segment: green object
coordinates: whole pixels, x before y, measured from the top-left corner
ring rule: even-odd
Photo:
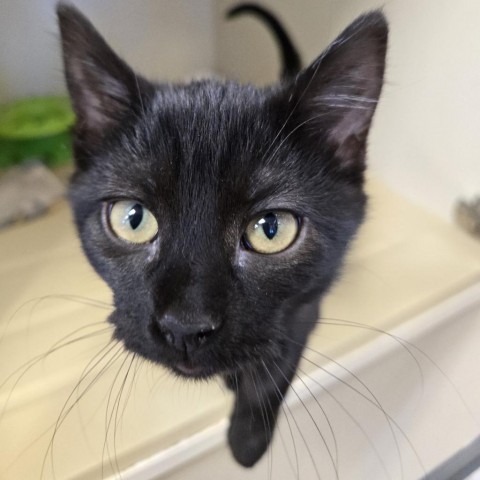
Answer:
[[[35,97],[23,99],[0,107],[0,168],[5,168],[29,158],[35,158],[43,160],[48,166],[55,166],[69,161],[72,157],[70,129],[74,122],[75,118],[68,99],[64,97],[51,97]]]

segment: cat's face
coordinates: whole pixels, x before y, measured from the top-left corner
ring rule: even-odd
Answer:
[[[262,90],[227,82],[205,81],[184,85],[152,84],[134,74],[108,47],[85,19],[70,7],[59,8],[67,79],[77,117],[75,144],[77,167],[72,183],[70,196],[82,243],[91,263],[114,291],[115,310],[109,319],[115,327],[115,334],[127,348],[184,376],[200,377],[233,372],[265,358],[280,358],[293,330],[309,330],[312,326],[291,322],[296,310],[322,295],[334,280],[346,249],[364,215],[363,176],[366,138],[382,83],[387,30],[379,15],[367,17],[351,26],[328,52],[290,83]]]

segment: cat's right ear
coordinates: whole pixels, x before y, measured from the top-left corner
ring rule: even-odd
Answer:
[[[381,92],[383,83],[388,37],[388,24],[382,12],[377,10],[363,15],[356,20],[337,37],[317,60],[299,74],[279,93],[276,99],[278,109],[283,112],[286,119],[282,128],[304,148],[313,153],[313,157],[322,158],[324,162],[335,174],[355,184],[362,182],[365,163],[367,137]]]
[[[142,102],[141,97],[148,88],[148,82],[137,76],[129,66],[111,49],[89,21],[74,6],[59,4],[57,9],[61,38],[66,81],[72,103],[77,119],[75,130],[76,140],[91,147],[99,143],[110,130],[121,123],[137,104]]]

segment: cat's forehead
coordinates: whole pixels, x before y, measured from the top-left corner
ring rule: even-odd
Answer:
[[[171,211],[191,212],[195,216],[197,211],[206,208],[224,215],[238,208],[247,209],[253,205],[277,206],[290,204],[288,198],[298,196],[300,184],[304,189],[304,179],[301,173],[303,163],[291,150],[291,143],[283,140],[288,133],[281,132],[281,124],[268,102],[268,96],[261,90],[228,82],[203,81],[184,85],[159,85],[149,104],[145,104],[143,115],[137,118],[135,129],[123,132],[123,137],[106,161],[97,162],[97,174],[105,180],[103,190],[110,189],[113,197],[121,194],[144,201],[150,206],[162,205]]]
[[[245,107],[251,106],[257,108],[265,102],[266,98],[265,92],[269,90],[256,88],[253,85],[243,84],[228,80],[205,79],[182,83],[160,83],[156,85],[154,97],[153,101],[158,109],[177,107],[182,108],[192,108],[199,107],[203,110],[210,106],[223,108],[228,106]]]
[[[221,189],[225,183],[230,190],[233,184],[240,182],[244,191],[247,183],[257,183],[257,175],[267,180],[274,175],[276,154],[281,141],[276,135],[278,129],[265,96],[253,87],[229,83],[204,81],[180,86],[160,85],[145,113],[138,121],[134,137],[126,140],[135,144],[135,164],[142,179],[148,171],[159,185],[174,185],[177,192],[195,185],[196,193],[204,187]],[[134,169],[129,168],[134,177]]]
[[[262,130],[266,133],[270,119],[268,117],[268,96],[262,94],[260,90],[248,85],[242,85],[232,82],[223,82],[211,80],[204,80],[182,85],[159,85],[151,102],[151,113],[147,118],[171,136],[181,135],[185,143],[197,143],[199,147],[216,142],[220,144],[226,135],[233,134],[240,136]]]

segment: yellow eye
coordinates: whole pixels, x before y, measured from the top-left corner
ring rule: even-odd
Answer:
[[[245,232],[245,242],[249,248],[259,253],[270,254],[281,252],[290,246],[296,238],[299,228],[297,219],[292,213],[281,211],[267,213],[251,221],[248,225]]]
[[[130,243],[138,244],[147,243],[154,239],[158,231],[158,224],[152,213],[141,204],[134,200],[122,200],[112,204],[109,210],[109,223],[112,230],[118,237]]]

